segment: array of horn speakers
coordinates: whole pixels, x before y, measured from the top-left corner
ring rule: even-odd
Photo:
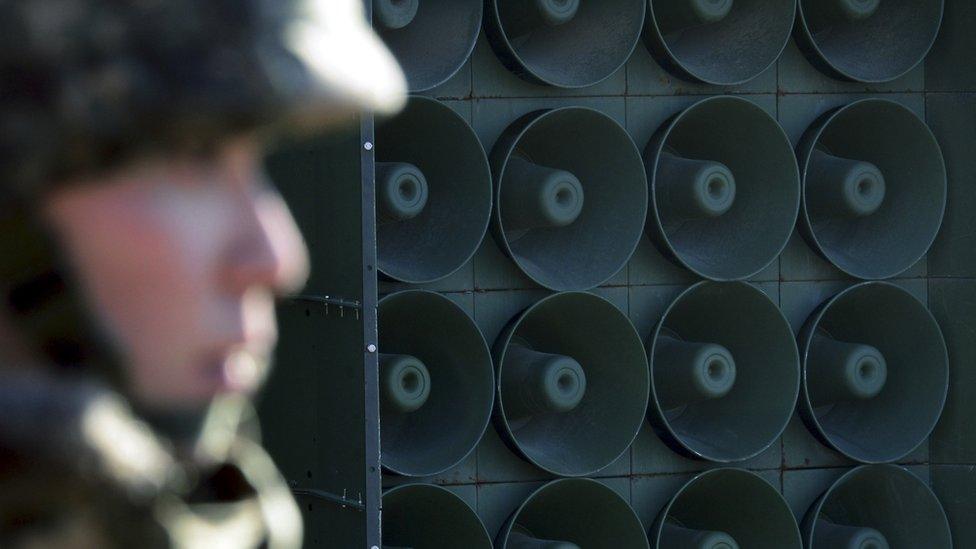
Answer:
[[[747,100],[725,97],[704,99],[674,116],[647,145],[643,161],[624,129],[601,112],[573,107],[530,113],[509,126],[491,153],[494,201],[488,160],[468,124],[435,100],[414,97],[405,113],[377,131],[378,265],[384,275],[408,282],[436,280],[458,269],[477,250],[491,215],[496,240],[528,277],[550,290],[588,290],[609,278],[627,262],[645,228],[666,255],[693,272],[715,281],[738,281],[759,272],[778,256],[790,235],[802,199],[802,231],[817,250],[843,272],[863,278],[887,278],[906,269],[925,254],[939,228],[945,206],[946,176],[940,149],[922,120],[897,103],[873,99],[856,102],[825,115],[810,128],[800,146],[803,183],[786,135],[769,115]],[[409,292],[388,297],[380,307],[386,469],[421,477],[455,466],[476,445],[497,397],[494,420],[514,451],[539,468],[561,476],[587,476],[613,462],[634,440],[644,409],[658,433],[678,453],[717,462],[738,462],[759,454],[781,434],[799,395],[800,361],[789,326],[773,302],[748,283],[716,282],[693,285],[669,307],[649,340],[646,359],[630,321],[608,302],[589,294],[565,292],[540,301],[513,321],[495,346],[495,381],[486,347],[471,319],[437,293]],[[851,288],[821,306],[799,338],[803,359],[802,416],[821,441],[857,462],[898,461],[925,440],[939,417],[946,396],[947,357],[940,330],[922,304],[890,284],[866,284]],[[429,333],[457,333],[446,347],[429,344]],[[448,393],[430,389],[459,382],[466,375],[465,390]],[[470,402],[468,414],[450,414],[457,402]],[[605,442],[596,449],[587,443],[597,435]],[[559,139],[564,133],[581,136],[569,142]],[[450,418],[450,426],[437,422],[440,413]],[[481,365],[458,372],[458,363]],[[572,428],[582,417],[589,429]],[[737,322],[747,311],[752,322]]]
[[[812,247],[839,270],[858,279],[886,279],[907,270],[927,253],[941,226],[946,204],[947,176],[941,149],[925,123],[906,107],[885,99],[864,99],[826,113],[809,128],[794,153],[786,134],[772,117],[749,100],[726,96],[706,98],[670,118],[647,144],[642,158],[625,129],[603,113],[578,106],[531,112],[508,126],[488,157],[470,126],[454,111],[434,99],[412,97],[405,112],[377,127],[376,172],[378,269],[383,276],[408,283],[433,282],[454,273],[474,255],[489,225],[497,243],[529,279],[550,290],[588,290],[608,280],[628,262],[645,231],[666,256],[699,276],[713,280],[746,280],[774,262],[788,241],[800,213],[800,231]]]
[[[565,479],[553,481],[536,490],[518,506],[498,534],[495,546],[504,549],[655,548],[668,549],[730,549],[740,547],[786,549],[803,547],[797,522],[785,501],[774,487],[753,473],[737,469],[717,469],[698,475],[680,488],[661,511],[648,533],[625,500],[606,485],[587,479]],[[947,526],[939,504],[925,485],[901,468],[890,467],[858,468],[845,475],[810,509],[804,531],[808,547],[848,547],[882,549],[889,538],[897,546],[908,546],[913,541],[929,540],[931,547],[946,547]],[[461,499],[445,489],[429,485],[406,485],[389,490],[384,496],[384,547],[473,547],[492,547],[489,535],[473,510]],[[932,528],[918,528],[903,519],[909,515]]]
[[[439,0],[372,0],[374,25],[403,66],[412,92],[427,91],[445,82],[460,70],[473,50],[483,23],[490,46],[505,66],[528,82],[563,88],[580,88],[595,85],[612,75],[627,61],[641,37],[658,62],[675,75],[690,81],[723,86],[739,85],[755,78],[776,62],[792,34],[813,65],[834,78],[865,83],[887,82],[899,78],[917,66],[927,55],[941,27],[945,0]]]
[[[468,315],[445,296],[422,290],[407,290],[384,297],[378,305],[381,459],[385,471],[403,476],[430,477],[454,467],[472,452],[484,433],[493,411],[496,425],[514,452],[543,470],[559,476],[586,476],[606,467],[629,448],[643,422],[648,404],[649,370],[641,338],[625,315],[605,299],[586,293],[559,293],[540,301],[514,318],[495,344],[494,361],[480,332]]]
[[[772,300],[756,287],[743,282],[704,282],[692,286],[673,300],[644,344],[628,318],[607,300],[589,293],[563,292],[544,298],[515,317],[495,342],[493,358],[477,326],[458,306],[440,294],[415,289],[386,296],[379,304],[382,464],[391,473],[421,477],[439,474],[461,462],[478,445],[491,417],[511,449],[533,465],[556,476],[575,477],[592,475],[615,461],[632,443],[646,414],[657,433],[674,451],[693,458],[723,463],[740,462],[762,453],[783,433],[799,398],[801,415],[811,431],[825,444],[854,461],[868,463],[896,462],[927,439],[941,414],[948,388],[948,356],[941,330],[925,306],[905,290],[886,282],[867,282],[850,287],[824,302],[810,317],[799,336],[799,352],[789,324]]]
[[[855,462],[878,465],[901,460],[926,440],[942,412],[948,385],[947,345],[925,305],[897,286],[881,282],[859,283],[828,299],[810,316],[797,339],[773,301],[745,281],[775,262],[796,226],[812,248],[840,271],[856,279],[881,280],[903,273],[927,253],[941,225],[946,203],[946,171],[939,145],[922,120],[902,105],[878,98],[858,101],[824,114],[807,130],[796,150],[774,118],[748,100],[723,96],[701,100],[668,119],[641,152],[620,124],[595,109],[566,107],[529,113],[508,126],[488,155],[467,121],[438,101],[414,95],[402,115],[378,124],[376,141],[377,269],[383,277],[412,285],[447,278],[471,259],[489,228],[499,247],[532,282],[555,292],[512,318],[491,351],[471,318],[447,297],[414,289],[386,296],[379,305],[382,466],[386,472],[407,477],[433,477],[458,465],[471,454],[492,421],[510,450],[535,467],[558,477],[589,477],[608,467],[630,447],[645,417],[668,447],[689,458],[733,464],[759,455],[780,437],[796,407],[806,426],[822,443]],[[887,82],[908,73],[924,59],[942,22],[943,0],[373,0],[374,24],[404,67],[412,92],[425,92],[449,80],[467,60],[482,28],[493,51],[507,68],[530,83],[577,89],[602,82],[623,65],[641,40],[664,68],[688,81],[731,87],[751,80],[774,64],[792,35],[812,64],[835,78],[868,83]],[[757,475],[737,469],[713,469],[685,483],[646,531],[625,500],[603,484],[583,478],[561,478],[542,486],[521,503],[493,541],[474,510],[451,491],[423,483],[391,488],[383,498],[383,547],[482,547],[527,548],[636,547],[733,549],[739,547],[950,547],[945,514],[927,486],[903,468],[868,464],[845,473],[810,509],[800,529],[779,493]],[[704,279],[675,297],[650,334],[638,334],[626,316],[604,299],[584,292],[607,281],[627,263],[645,232],[668,259]]]
[[[496,536],[493,546],[502,549],[642,549],[737,549],[742,546],[763,549],[887,549],[891,547],[925,547],[947,549],[952,547],[949,525],[941,503],[923,481],[905,469],[895,465],[864,465],[845,472],[809,507],[800,525],[779,491],[756,473],[734,468],[712,469],[691,478],[669,499],[647,531],[626,500],[608,486],[592,479],[558,479],[539,487],[517,506]],[[427,484],[409,484],[390,489],[383,496],[383,548],[450,549],[458,547],[491,549],[493,541],[477,514],[465,501],[445,488]]]
[[[853,548],[862,549],[884,549],[900,547],[923,547],[937,549],[950,549],[953,545],[946,515],[939,501],[927,485],[917,477],[900,467],[889,465],[865,465],[849,471],[839,478],[809,509],[803,521],[803,536],[806,547],[813,549]]]

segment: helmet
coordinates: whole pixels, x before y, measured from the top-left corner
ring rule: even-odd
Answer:
[[[394,59],[365,22],[361,0],[0,0],[0,185],[27,195],[64,178],[99,171],[142,154],[202,147],[228,134],[270,124],[319,127],[354,109],[364,108],[385,112],[397,110],[404,100],[405,80]]]

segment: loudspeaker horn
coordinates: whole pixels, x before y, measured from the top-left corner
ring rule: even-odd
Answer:
[[[487,230],[492,210],[492,187],[490,170],[484,150],[469,124],[451,109],[435,100],[414,96],[400,115],[380,125],[376,133],[376,173],[377,263],[379,272],[392,279],[415,284],[432,282],[446,277],[458,270],[474,255]]]
[[[590,479],[559,479],[544,485],[528,497],[511,516],[498,535],[496,543],[500,549],[588,549],[648,548],[647,537],[641,524],[630,505],[614,491],[605,485]]]
[[[805,546],[810,549],[883,549],[903,547],[923,547],[933,549],[949,549],[953,546],[948,521],[941,504],[928,486],[915,475],[901,467],[892,465],[864,465],[848,471],[829,488],[808,511],[803,522],[803,535]]]
[[[822,442],[856,462],[876,463],[896,461],[909,454],[927,438],[939,419],[947,396],[949,367],[947,347],[937,321],[921,302],[902,288],[883,282],[868,282],[850,287],[825,302],[808,319],[800,337],[804,384],[800,400],[800,414],[810,429]]]
[[[754,473],[740,469],[722,468],[701,473],[683,486],[662,510],[649,533],[652,547],[659,549],[735,549],[741,548],[770,549],[803,549],[800,532],[792,511],[777,489]]]
[[[587,476],[611,464],[630,446],[641,426],[647,405],[648,367],[639,336],[627,317],[607,300],[590,293],[560,293],[543,299],[518,316],[504,331],[495,344],[494,351],[498,386],[495,418],[498,428],[513,449],[531,463],[550,473],[563,476]]]
[[[793,27],[796,10],[796,0],[649,0],[644,36],[647,47],[665,68],[684,79],[713,85],[730,86],[742,84],[760,75],[776,61],[787,44]]]
[[[645,0],[601,0],[597,2],[582,0],[487,0],[486,5],[486,35],[495,53],[506,67],[520,77],[534,83],[564,88],[579,88],[591,86],[604,80],[621,68],[631,55],[639,39],[644,22]]]
[[[745,99],[722,96],[703,100],[682,111],[661,128],[647,146],[644,155],[650,187],[647,231],[660,250],[674,261],[702,277],[714,280],[742,280],[757,274],[773,262],[786,245],[796,222],[800,201],[800,178],[792,145],[777,121],[755,104]]]
[[[460,70],[472,53],[482,25],[483,15],[483,0],[372,0],[374,28],[393,53],[405,73],[410,91],[415,92],[427,91],[447,81]]]
[[[720,283],[702,282],[687,289],[671,303],[649,339],[647,351],[651,366],[651,396],[648,416],[657,433],[674,450],[689,457],[719,462],[741,461],[756,456],[770,446],[785,429],[795,408],[800,382],[799,356],[792,330],[775,303],[760,290],[745,282]]]
[[[484,525],[474,510],[461,498],[444,488],[428,484],[408,484],[391,489],[384,494],[382,500],[382,536],[384,549],[408,548],[437,549],[492,549],[491,539]]]
[[[945,0],[799,0],[799,21],[795,35],[799,46],[813,65],[823,72],[837,79],[867,83],[881,83],[894,80],[909,72],[923,61],[934,43],[941,27]]]
[[[640,240],[647,213],[647,183],[639,152],[624,128],[619,123],[598,111],[579,106],[530,113],[509,126],[492,150],[491,163],[495,181],[495,205],[492,228],[500,247],[528,277],[543,287],[558,291],[591,289],[606,281],[627,264]]]
[[[490,421],[494,395],[494,373],[489,350],[481,333],[470,317],[458,306],[440,294],[418,290],[408,290],[389,295],[380,300],[378,308],[379,358],[379,386],[381,409],[381,464],[390,472],[407,476],[432,476],[454,467],[471,453],[481,438]]]
[[[942,152],[933,134],[921,119],[908,108],[889,100],[865,99],[827,113],[806,132],[798,151],[804,182],[800,230],[810,245],[837,268],[853,277],[867,279],[890,278],[908,269],[924,256],[938,234],[946,207],[947,177]]]

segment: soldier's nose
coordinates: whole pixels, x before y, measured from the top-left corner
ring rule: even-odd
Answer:
[[[242,291],[255,286],[263,286],[281,293],[290,293],[298,290],[306,281],[309,268],[308,252],[292,217],[282,199],[271,191],[252,200],[246,219],[238,218],[246,225],[230,260],[231,285],[235,290]]]

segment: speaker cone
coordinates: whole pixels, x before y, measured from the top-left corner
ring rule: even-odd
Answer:
[[[796,0],[650,0],[644,37],[648,48],[668,70],[686,79],[707,84],[727,86],[742,84],[760,75],[776,61],[788,42],[793,27],[796,8]]]
[[[480,440],[490,420],[494,394],[494,377],[490,354],[482,335],[470,317],[449,299],[433,292],[410,290],[388,295],[379,302],[378,315],[380,385],[382,466],[391,472],[409,476],[432,476],[454,467],[469,455]]]
[[[406,75],[409,89],[414,92],[427,91],[445,82],[455,75],[465,63],[473,50],[480,31],[483,15],[482,0],[372,0],[374,28],[393,53]]]
[[[509,519],[497,537],[497,546],[501,549],[615,549],[624,547],[638,549],[648,547],[647,537],[639,520],[627,502],[611,489],[596,481],[588,479],[560,479],[544,485],[527,498]]]
[[[478,515],[466,502],[453,493],[443,488],[427,484],[410,484],[394,488],[386,492],[383,497],[382,522],[383,549],[407,548],[444,549],[468,548],[475,549],[492,549],[491,539]]]
[[[803,522],[803,535],[806,546],[812,549],[883,549],[903,547],[923,547],[935,549],[947,549],[953,546],[948,522],[944,510],[936,497],[925,483],[903,468],[891,465],[869,465],[856,468],[846,473],[830,487],[808,511]]]
[[[799,0],[799,21],[796,34],[798,44],[813,64],[824,72],[838,79],[868,83],[878,83],[892,81],[908,73],[925,58],[938,35],[942,20],[944,7],[944,0]]]
[[[611,464],[630,446],[642,423],[647,404],[648,370],[640,339],[627,317],[608,301],[588,293],[562,293],[543,299],[518,316],[505,330],[495,345],[498,386],[498,404],[495,415],[499,428],[515,451],[543,470],[562,476],[587,476]]]
[[[673,301],[649,339],[648,354],[651,366],[651,403],[648,417],[658,433],[675,451],[691,457],[720,462],[740,461],[756,456],[771,445],[786,427],[794,409],[799,388],[799,360],[792,329],[775,304],[761,291],[744,282],[725,283],[703,282],[691,287]]]
[[[751,277],[773,262],[788,242],[796,221],[800,199],[800,181],[792,146],[777,122],[758,106],[744,99],[729,97],[713,97],[699,102],[680,113],[658,131],[645,150],[646,169],[651,188],[647,231],[662,252],[683,266],[703,277],[715,280],[739,280]]]
[[[647,183],[639,153],[628,134],[616,121],[597,111],[578,106],[530,113],[510,126],[492,150],[491,162],[495,180],[495,207],[492,228],[499,245],[526,275],[541,286],[558,291],[590,289],[603,283],[625,266],[640,241],[647,210]]]
[[[377,128],[376,149],[377,260],[380,273],[392,279],[410,283],[428,283],[447,277],[463,266],[475,253],[487,230],[492,208],[492,187],[490,171],[484,149],[468,123],[448,107],[432,99],[416,96],[411,98],[405,111]]]
[[[644,23],[645,0],[601,0],[596,2],[584,0],[488,0],[486,4],[486,34],[492,47],[502,62],[517,75],[531,82],[563,88],[581,88],[599,83],[614,73],[626,62],[636,45]]]
[[[799,148],[800,163],[804,180],[801,230],[811,246],[836,267],[850,276],[867,279],[889,278],[905,271],[925,255],[939,231],[945,210],[947,192],[946,171],[941,150],[935,138],[923,121],[906,107],[888,100],[868,99],[850,104],[825,115],[807,131]]]
[[[796,520],[786,502],[774,487],[754,473],[743,470],[726,468],[708,471],[697,476],[683,486],[660,513],[649,534],[653,546],[662,549],[737,549],[742,548],[771,549],[802,549],[800,534]]]
[[[895,461],[909,454],[928,437],[941,415],[948,389],[948,354],[940,328],[925,306],[905,290],[887,283],[871,282],[853,286],[828,300],[808,319],[800,338],[804,382],[800,411],[809,428],[826,444],[853,460],[871,463]]]

